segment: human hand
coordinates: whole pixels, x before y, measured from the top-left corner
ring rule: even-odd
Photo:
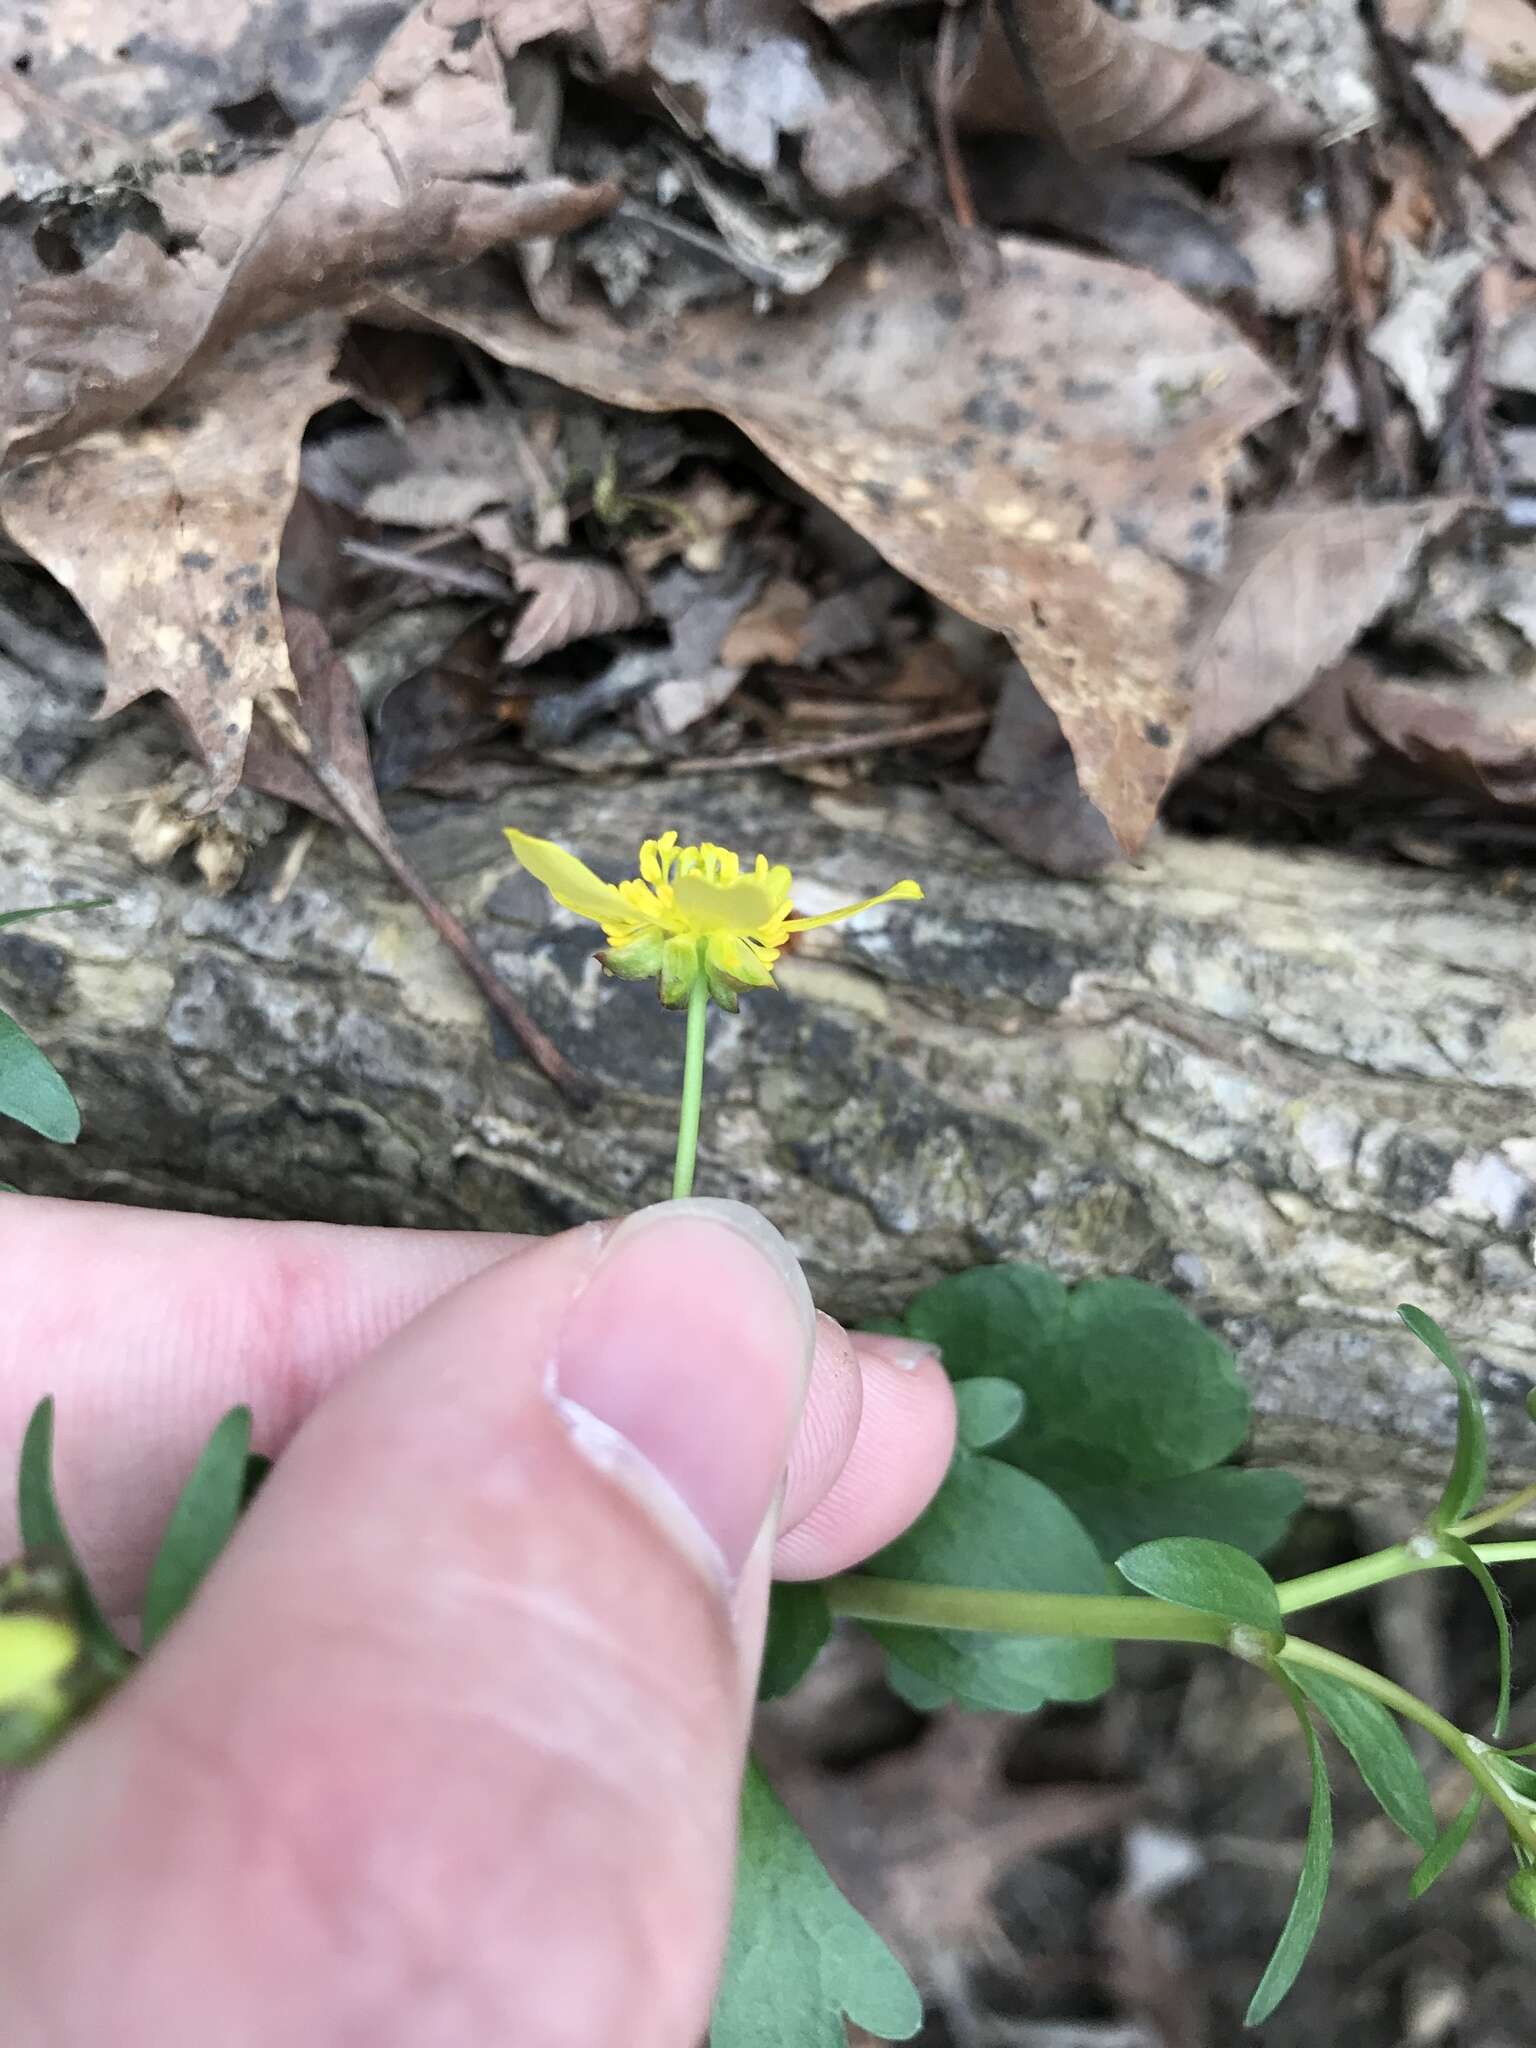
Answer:
[[[680,1202],[543,1241],[248,1223],[0,1197],[0,1439],[12,1464],[28,1411],[44,1391],[59,1395],[58,1485],[64,1511],[108,1609],[130,1607],[173,1497],[214,1419],[237,1400],[253,1405],[257,1446],[284,1454],[193,1607],[125,1688],[18,1787],[0,1825],[0,1988],[7,2048],[234,2048],[282,2042],[285,2048],[691,2048],[704,2029],[728,1914],[736,1800],[770,1576],[822,1577],[876,1550],[920,1511],[943,1475],[954,1432],[949,1386],[932,1355],[818,1319],[787,1245],[760,1217],[734,1203]]]

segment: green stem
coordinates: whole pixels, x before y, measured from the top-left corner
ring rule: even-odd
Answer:
[[[1313,1643],[1290,1637],[1277,1655],[1278,1664],[1310,1668],[1338,1678],[1426,1730],[1462,1765],[1501,1813],[1522,1842],[1533,1845],[1533,1816],[1511,1793],[1486,1762],[1486,1753],[1463,1731],[1416,1696],[1370,1668]]]
[[[703,1086],[706,1031],[709,994],[707,983],[701,971],[691,990],[688,1007],[683,1084],[679,1120],[673,1190],[674,1200],[691,1196],[694,1182]]]
[[[1455,1566],[1458,1560],[1446,1554],[1420,1555],[1407,1544],[1392,1546],[1346,1563],[1282,1582],[1278,1588],[1282,1613],[1294,1613],[1416,1572]],[[1475,1545],[1476,1554],[1489,1566],[1536,1559],[1536,1539]],[[1453,1533],[1465,1536],[1468,1524],[1460,1524]]]
[[[1455,1533],[1466,1539],[1509,1518],[1523,1510],[1536,1504],[1536,1485],[1531,1485],[1456,1525]]]
[[[1012,1592],[889,1580],[866,1575],[849,1575],[828,1581],[824,1589],[835,1612],[866,1622],[1045,1637],[1160,1640],[1225,1646],[1232,1626],[1218,1616],[1138,1596],[1088,1595]]]

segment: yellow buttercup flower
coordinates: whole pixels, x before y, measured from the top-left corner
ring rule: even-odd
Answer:
[[[879,895],[818,916],[792,915],[792,876],[788,866],[769,864],[761,854],[747,870],[736,853],[712,844],[680,847],[676,831],[645,842],[639,853],[639,877],[616,884],[605,883],[582,862],[552,842],[509,828],[506,834],[521,865],[537,879],[561,906],[600,925],[609,943],[598,956],[610,972],[628,979],[656,979],[664,1004],[684,1007],[702,973],[714,1002],[733,1011],[741,990],[772,985],[772,967],[793,934],[847,918],[887,901],[921,900],[923,893],[916,881],[904,880]]]

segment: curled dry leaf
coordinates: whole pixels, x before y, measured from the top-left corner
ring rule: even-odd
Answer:
[[[504,666],[525,666],[575,641],[632,627],[647,615],[647,603],[631,580],[614,565],[595,559],[535,558],[518,563],[513,572],[518,587],[531,594],[531,600],[508,640],[502,656]]]
[[[1231,72],[1202,53],[1166,46],[1091,0],[989,0],[975,51],[958,82],[955,112],[962,126],[977,130],[1054,136],[1073,152],[1115,151],[1136,155],[1179,154],[1216,155],[1317,140],[1321,129],[1313,113],[1260,81]],[[999,9],[1014,6],[1034,77],[1028,84],[1020,74]]]
[[[73,593],[105,643],[108,679],[100,713],[108,716],[152,689],[169,695],[207,766],[214,804],[238,784],[254,703],[263,693],[292,688],[293,678],[278,617],[276,575],[281,535],[297,489],[300,436],[310,415],[336,395],[331,379],[340,323],[322,314],[308,321],[246,337],[216,365],[189,380],[131,426],[94,436],[60,455],[27,464],[0,483],[0,505],[8,530]]]
[[[384,48],[371,73],[338,110],[299,132],[277,152],[244,160],[226,175],[193,174],[167,162],[139,184],[133,222],[109,214],[110,244],[82,249],[77,267],[45,270],[36,261],[16,292],[4,381],[0,388],[0,436],[35,452],[130,417],[162,393],[183,369],[250,329],[351,299],[373,280],[407,266],[461,264],[496,244],[560,233],[611,208],[617,191],[558,179],[517,182],[533,141],[513,128],[498,52],[489,37],[464,43],[465,10],[420,7]]]
[[[1426,258],[1400,237],[1392,241],[1392,273],[1389,308],[1367,337],[1366,348],[1388,368],[1412,405],[1426,436],[1435,437],[1444,423],[1446,402],[1460,375],[1460,352],[1448,348],[1446,339],[1459,296],[1486,265],[1484,252],[1469,246]]]
[[[874,545],[891,565],[976,622],[1007,634],[1072,744],[1084,787],[1128,847],[1149,829],[1187,718],[1178,639],[1185,589],[1174,567],[1213,573],[1223,560],[1225,463],[1235,440],[1286,402],[1288,390],[1229,325],[1155,278],[1052,245],[1005,239],[986,279],[963,281],[933,248],[900,244],[859,270],[848,265],[812,300],[759,320],[739,304],[695,311],[683,324],[627,330],[590,303],[555,337],[478,271],[392,298],[399,316],[444,326],[506,362],[539,371],[606,401],[645,410],[711,408],[734,420],[780,467]]]
[[[1507,676],[1463,678],[1405,678],[1357,673],[1350,688],[1350,705],[1357,719],[1387,748],[1463,787],[1471,786],[1502,804],[1536,806],[1536,699],[1528,678]]]
[[[1336,662],[1401,591],[1423,545],[1465,508],[1465,501],[1454,498],[1407,503],[1351,504],[1249,515],[1236,523],[1227,570],[1196,611],[1190,654],[1193,711],[1185,764],[1209,756],[1295,703],[1321,670]]]

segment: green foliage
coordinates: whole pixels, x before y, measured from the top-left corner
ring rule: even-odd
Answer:
[[[231,1409],[218,1423],[172,1512],[148,1579],[142,1619],[144,1649],[150,1649],[185,1609],[232,1534],[245,1503],[252,1416],[248,1406]]]
[[[1449,1534],[1441,1534],[1440,1541],[1442,1549],[1457,1560],[1477,1582],[1485,1597],[1495,1624],[1499,1675],[1497,1704],[1492,1739],[1496,1743],[1502,1740],[1507,1729],[1511,1705],[1512,1669],[1512,1647],[1510,1623],[1504,1599],[1487,1566],[1464,1540]]]
[[[1398,1725],[1387,1709],[1343,1680],[1303,1665],[1288,1666],[1292,1679],[1320,1713],[1353,1760],[1363,1780],[1386,1813],[1423,1851],[1432,1849],[1438,1828],[1424,1776]]]
[[[1413,1873],[1409,1887],[1411,1897],[1417,1899],[1423,1896],[1457,1857],[1468,1839],[1484,1804],[1485,1793],[1479,1788],[1474,1790],[1455,1818],[1438,1838]]]
[[[53,1476],[54,1404],[51,1395],[38,1403],[25,1432],[19,1461],[17,1505],[20,1536],[28,1553],[59,1559],[67,1576],[71,1604],[86,1648],[108,1669],[125,1669],[130,1659],[102,1611],[77,1556],[58,1507]]]
[[[710,2048],[845,2048],[844,2015],[883,2040],[907,2040],[922,2026],[922,2004],[910,1979],[880,1937],[840,1894],[804,1835],[754,1762],[749,1764],[743,1785],[738,1875],[724,1977],[711,2024]]]
[[[74,1143],[80,1132],[80,1115],[71,1092],[61,1075],[15,1019],[0,1009],[0,1116],[8,1117],[48,1139],[63,1143]],[[99,908],[108,898],[16,909],[0,914],[0,928],[57,912]],[[9,1183],[0,1183],[0,1191],[17,1192]]]
[[[955,1388],[959,1443],[967,1450],[980,1451],[997,1444],[1017,1428],[1024,1414],[1025,1400],[1021,1389],[1013,1382],[1000,1378],[984,1376],[958,1383]]]
[[[1249,2027],[1259,2026],[1274,2012],[1293,1984],[1317,1932],[1331,1874],[1333,1839],[1331,1792],[1324,1754],[1302,1694],[1288,1678],[1280,1674],[1308,1746],[1312,1783],[1311,1807],[1298,1885],[1285,1926],[1245,2016]]]
[[[1145,1543],[1118,1559],[1119,1573],[1133,1585],[1156,1598],[1197,1609],[1276,1637],[1283,1637],[1284,1625],[1276,1586],[1264,1568],[1244,1552],[1225,1544],[1195,1537],[1168,1537]]]
[[[1438,1324],[1424,1312],[1410,1305],[1399,1305],[1398,1314],[1406,1326],[1450,1372],[1456,1384],[1458,1412],[1456,1445],[1451,1473],[1429,1524],[1438,1534],[1472,1512],[1482,1498],[1486,1486],[1487,1462],[1486,1426],[1481,1403],[1467,1371]]]
[[[62,1143],[74,1143],[80,1132],[80,1114],[67,1085],[49,1060],[9,1014],[0,1009],[0,1112],[44,1137]]]
[[[772,1589],[758,1695],[764,1701],[782,1697],[801,1682],[830,1637],[834,1618],[825,1593],[819,1584],[779,1582]]]
[[[1106,1585],[1105,1565],[1085,1532],[1058,1497],[1038,1481],[993,1458],[961,1450],[933,1503],[915,1525],[863,1568],[871,1576],[968,1587],[1037,1592],[1102,1593]],[[1104,1691],[1114,1675],[1110,1647],[1098,1642],[988,1635],[881,1625],[871,1631],[907,1670],[972,1707],[1031,1712],[1048,1700],[1084,1701]]]
[[[1064,1487],[1061,1493],[1106,1558],[1115,1558],[1137,1545],[1163,1536],[1186,1535],[1222,1542],[1258,1558],[1266,1555],[1279,1543],[1305,1499],[1304,1487],[1291,1474],[1275,1469],[1248,1469],[1224,1466],[1141,1487]]]

